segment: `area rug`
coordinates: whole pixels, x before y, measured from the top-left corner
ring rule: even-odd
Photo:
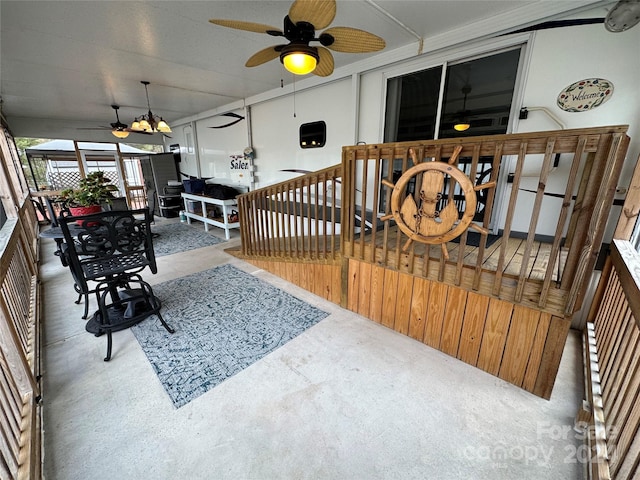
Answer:
[[[203,247],[214,245],[225,241],[204,230],[204,228],[201,224],[195,225],[190,225],[183,223],[167,223],[165,224],[157,224],[152,226],[152,232],[158,235],[153,238],[155,256],[159,257]]]
[[[175,407],[181,407],[286,343],[326,317],[327,313],[261,280],[230,265],[223,265],[212,269],[166,282],[153,287],[155,293],[162,302],[161,312],[165,320],[177,331],[170,335],[153,316],[132,328],[134,334]]]

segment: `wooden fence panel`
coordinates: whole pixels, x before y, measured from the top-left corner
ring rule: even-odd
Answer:
[[[39,293],[34,253],[36,224],[31,202],[25,202],[16,219],[7,221],[1,232],[0,238],[5,247],[0,251],[0,442],[1,459],[0,478],[35,479],[41,477],[41,434],[39,396],[39,322],[38,311]],[[35,225],[26,225],[31,220]]]
[[[585,331],[585,362],[589,380],[586,394],[590,409],[587,427],[591,433],[587,438],[591,475],[595,479],[631,480],[640,477],[640,410],[637,406],[640,401],[640,327],[638,301],[640,294],[640,255],[627,240],[614,240],[612,245],[611,262],[612,266],[601,279],[603,295]]]

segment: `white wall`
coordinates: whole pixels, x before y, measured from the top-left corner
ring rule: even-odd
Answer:
[[[610,33],[600,24],[537,31],[533,39],[530,62],[522,98],[522,106],[547,108],[568,128],[577,128],[628,124],[631,141],[625,164],[619,183],[619,187],[628,187],[640,150],[640,93],[639,89],[640,67],[640,26],[621,33]],[[614,84],[614,94],[605,104],[586,112],[565,112],[557,106],[556,101],[559,93],[574,82],[589,78],[605,78]],[[517,122],[515,132],[524,132],[557,129],[557,124],[541,111],[531,111],[528,119]],[[545,233],[552,234],[555,227],[554,218],[560,203],[550,199],[546,204],[548,215],[540,217],[543,223],[546,219]],[[550,177],[551,182],[567,178],[570,161],[561,161],[559,167]],[[620,212],[620,207],[613,207],[605,240],[609,240]],[[527,216],[523,214],[514,224],[514,230],[528,231]],[[524,183],[523,188],[531,188]],[[624,199],[624,194],[616,197]]]
[[[197,139],[195,131],[191,122],[186,124],[172,126],[171,138],[164,139],[165,151],[169,151],[169,145],[179,144],[180,148],[181,161],[179,165],[180,172],[188,176],[201,177],[198,163],[197,146]]]
[[[209,128],[226,125],[234,121],[233,117],[221,115],[200,121],[196,125],[201,176],[215,178],[218,183],[247,185],[251,182],[247,172],[230,168],[231,155],[243,155],[243,151],[248,145],[247,119],[242,120],[229,127],[221,128]],[[231,112],[245,117],[245,109],[238,109]]]
[[[285,88],[282,96],[265,100],[261,98],[250,107],[253,146],[255,150],[256,188],[292,178],[297,174],[280,172],[284,169],[316,170],[341,162],[341,146],[354,144],[355,140],[371,143],[380,143],[384,116],[384,96],[386,79],[403,71],[414,71],[431,67],[438,63],[468,58],[529,40],[526,59],[513,111],[517,112],[522,106],[548,108],[569,128],[629,124],[629,134],[632,140],[620,183],[621,188],[627,186],[640,151],[640,93],[638,89],[640,74],[640,26],[618,34],[608,33],[601,24],[540,30],[531,35],[524,34],[490,39],[419,56],[354,77],[348,77],[292,93]],[[199,165],[193,155],[186,154],[186,141],[182,127],[175,128],[172,143],[180,143],[183,160],[182,171],[190,174],[234,180],[229,169],[229,156],[241,153],[248,144],[247,122],[243,121],[230,128],[218,130],[206,128],[213,124],[218,125],[228,118],[219,116],[195,120],[194,138],[198,141]],[[614,94],[608,102],[588,112],[572,113],[562,111],[556,104],[557,95],[572,82],[591,77],[604,77],[614,83]],[[327,123],[327,145],[319,149],[301,149],[297,142],[300,124],[322,120]],[[513,132],[522,132],[559,129],[558,125],[540,111],[531,111],[527,120],[513,120]],[[551,198],[544,200],[540,233],[553,235],[559,203]],[[569,163],[561,161],[560,166],[551,173],[550,184],[563,183]],[[528,216],[524,210],[513,230],[528,231]],[[615,207],[609,227],[610,233],[620,210]],[[534,173],[536,166],[528,165],[526,169]],[[506,215],[503,207],[501,219]],[[358,78],[360,83],[353,87]]]
[[[352,95],[350,77],[321,86],[295,93],[295,101],[293,94],[267,101],[253,106],[251,119],[253,135],[253,145],[256,155],[256,165],[257,188],[293,178],[299,175],[279,171],[285,169],[300,169],[313,171],[341,163],[341,146],[353,144],[354,135]],[[299,146],[299,129],[301,124],[322,120],[326,122],[326,144],[323,148],[303,149]]]

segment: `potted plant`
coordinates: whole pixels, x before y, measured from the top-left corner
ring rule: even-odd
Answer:
[[[61,199],[66,202],[73,216],[84,215],[101,211],[101,203],[110,203],[114,197],[112,193],[118,190],[117,186],[113,185],[107,177],[100,170],[89,174],[83,179],[80,180],[78,188],[74,189],[70,188],[63,190],[60,194]]]

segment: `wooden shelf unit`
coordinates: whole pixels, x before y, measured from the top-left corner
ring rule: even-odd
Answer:
[[[198,220],[204,223],[205,231],[209,231],[209,225],[224,229],[226,239],[230,240],[230,229],[240,227],[240,222],[228,222],[229,215],[234,209],[230,207],[237,207],[237,199],[224,200],[192,194],[182,193],[184,205],[184,210],[187,221],[190,225],[192,219]],[[209,218],[207,215],[207,205],[211,205],[221,207],[222,211],[222,218]],[[201,214],[190,212],[188,208],[188,200],[199,202],[201,207]]]

